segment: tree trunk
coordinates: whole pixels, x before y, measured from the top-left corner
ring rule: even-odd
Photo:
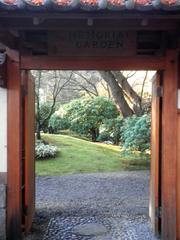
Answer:
[[[41,128],[39,123],[37,123],[36,134],[36,136],[37,140],[41,140],[41,132],[40,134]]]
[[[91,136],[92,142],[96,142],[97,138],[97,134],[96,129],[91,129]]]
[[[123,74],[119,71],[112,71],[112,73],[117,81],[121,86],[123,90],[131,99],[133,103],[133,109],[136,114],[136,115],[140,115],[142,114],[141,103],[141,98],[134,90],[128,82],[127,78],[125,78]]]
[[[116,80],[115,76],[109,71],[100,71],[100,73],[102,77],[109,85],[110,89],[112,93],[112,95],[117,105],[123,116],[124,117],[128,117],[133,115],[133,110],[131,109],[126,101],[122,88],[121,88]]]

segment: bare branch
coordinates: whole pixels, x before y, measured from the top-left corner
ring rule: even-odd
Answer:
[[[82,78],[83,79],[94,89],[95,93],[94,95],[97,96],[99,95],[96,85],[97,84],[95,84],[82,74],[78,72],[74,72],[74,74]]]
[[[129,72],[131,73],[127,74],[127,78],[130,78],[134,76],[137,72],[138,71],[133,71],[135,72]]]

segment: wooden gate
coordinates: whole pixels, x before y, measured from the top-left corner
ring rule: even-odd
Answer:
[[[150,200],[149,213],[151,218],[153,229],[156,235],[159,235],[161,231],[161,220],[160,222],[161,214],[161,174],[162,146],[162,142],[161,144],[162,136],[162,72],[158,71],[154,77],[153,79],[152,86],[152,99],[151,128],[151,167],[150,188]]]
[[[23,219],[24,231],[27,233],[30,229],[32,223],[32,219],[34,214],[35,208],[35,160],[34,162],[35,156],[35,91],[34,82],[32,76],[31,76],[29,71],[22,71],[23,96],[23,106],[24,108],[23,117],[24,122],[23,126],[24,128],[23,133],[23,154],[24,152],[23,161],[23,175],[22,173],[23,179],[23,186],[24,184],[23,193],[23,203],[22,201],[23,207]]]
[[[165,57],[161,58],[161,62],[155,57],[151,61],[147,58],[143,61],[139,61],[135,58],[127,61],[115,59],[117,65],[113,65],[115,62],[105,60],[103,61],[82,60],[78,62],[70,60],[52,61],[49,57],[40,59],[31,57],[29,62],[25,59],[21,58],[21,68],[24,69],[21,76],[20,66],[18,61],[8,61],[8,75],[7,79],[8,97],[8,188],[7,213],[8,239],[13,240],[21,239],[22,226],[26,233],[30,228],[34,209],[34,133],[34,86],[27,69],[32,69],[36,67],[39,69],[55,69],[80,69],[80,64],[83,69],[93,69],[97,68],[107,70],[114,66],[114,69],[128,69],[130,65],[132,69],[153,69],[164,70],[157,73],[156,77],[153,83],[152,122],[152,147],[151,176],[151,190],[150,213],[154,230],[157,235],[160,231],[163,240],[173,240],[177,239],[177,215],[178,207],[177,194],[177,131],[177,87],[178,71],[177,50],[168,50]],[[160,89],[163,82],[163,93]],[[85,65],[81,65],[81,61],[85,61]],[[163,79],[160,78],[163,73]],[[48,66],[46,61],[48,59]]]

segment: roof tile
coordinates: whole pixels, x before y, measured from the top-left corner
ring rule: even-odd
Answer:
[[[23,9],[32,10],[42,9],[51,10],[53,9],[66,10],[81,9],[86,11],[101,10],[105,9],[110,10],[117,10],[121,11],[126,10],[136,10],[141,11],[146,10],[148,11],[153,10],[160,9],[168,11],[175,10],[180,10],[180,0],[0,0],[0,6],[1,10],[3,8],[7,10],[19,10]]]

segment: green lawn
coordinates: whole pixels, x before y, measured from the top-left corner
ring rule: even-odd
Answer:
[[[43,139],[57,146],[60,150],[56,158],[41,160],[36,160],[36,175],[58,175],[69,174],[82,173],[105,172],[110,172],[124,170],[132,170],[149,169],[149,156],[135,152],[129,154],[122,152],[119,146],[109,145],[101,143],[93,143],[85,140],[70,136],[66,135],[52,135],[44,134]]]

